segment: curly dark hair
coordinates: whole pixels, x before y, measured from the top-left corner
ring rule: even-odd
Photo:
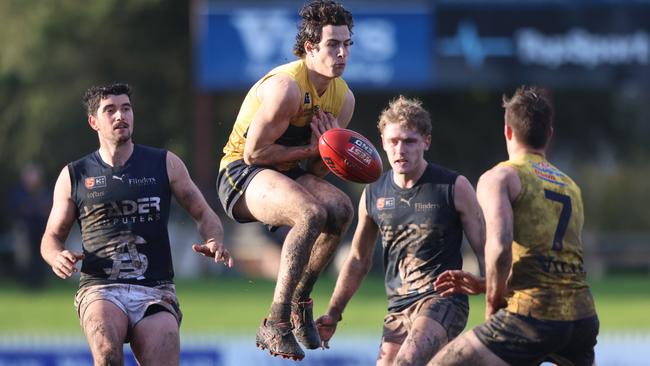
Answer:
[[[321,40],[322,28],[327,25],[333,25],[335,26],[346,25],[352,35],[353,21],[352,14],[344,8],[342,4],[329,0],[316,0],[302,7],[299,13],[302,20],[298,27],[298,33],[296,36],[296,42],[292,53],[301,59],[306,53],[304,44],[307,40],[313,44],[318,44]]]
[[[94,86],[90,87],[85,93],[83,97],[83,103],[87,111],[88,116],[95,115],[102,99],[106,98],[109,95],[127,95],[131,100],[131,87],[125,83],[113,83],[115,84]]]
[[[553,126],[554,110],[549,93],[546,89],[534,86],[521,86],[515,92],[512,97],[508,98],[505,94],[502,98],[505,111],[505,123],[511,127],[518,140],[533,148],[537,149],[544,148],[548,141],[549,131]]]

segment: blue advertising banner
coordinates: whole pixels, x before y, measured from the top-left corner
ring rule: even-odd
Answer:
[[[0,348],[0,365],[5,366],[21,366],[25,365],[34,366],[78,366],[93,365],[93,360],[92,355],[88,349],[74,349],[64,348],[20,350],[4,350]],[[182,351],[180,357],[180,366],[215,366],[224,365],[220,351],[214,350],[193,350],[191,351]],[[130,351],[125,353],[124,366],[137,366],[138,364]]]
[[[435,40],[433,66],[436,71],[435,87],[447,89],[473,87],[477,86],[499,88],[512,84],[530,83],[563,88],[609,88],[616,85],[637,85],[645,88],[650,82],[650,3],[629,1],[587,1],[581,2],[561,1],[553,2],[443,1],[436,6]]]
[[[330,344],[331,348],[326,350],[305,350],[306,354],[305,359],[298,363],[294,361],[270,356],[268,352],[256,349],[253,334],[242,337],[229,337],[205,334],[182,337],[181,344],[180,366],[331,366],[359,366],[374,365],[377,356],[380,334],[353,334],[337,334]],[[7,337],[0,334],[0,366],[93,366],[92,357],[83,337],[79,337],[72,342],[65,337],[55,336],[51,337],[45,336],[22,339],[14,337]],[[640,332],[614,333],[601,334],[595,349],[596,363],[602,365],[647,365],[647,350],[650,346],[650,333]],[[136,366],[135,360],[129,346],[125,344],[125,366]]]
[[[479,87],[500,89],[523,83],[533,83],[559,88],[609,88],[616,85],[635,85],[646,89],[650,83],[650,1],[568,1],[544,2],[433,0],[429,2],[408,3],[397,6],[385,0],[376,5],[366,2],[350,5],[355,21],[351,56],[344,77],[356,91],[393,91],[399,89],[451,89]],[[294,60],[292,52],[298,21],[297,8],[284,4],[255,2],[254,6],[205,0],[197,2],[195,14],[194,73],[195,86],[203,91],[245,90],[272,67]]]
[[[258,79],[274,67],[297,59],[292,53],[298,23],[298,8],[279,5],[262,5],[250,6],[203,1],[197,6],[195,19],[194,68],[194,81],[197,88],[203,91],[215,91],[247,89]],[[350,58],[343,77],[355,89],[391,89],[403,87],[414,89],[430,88],[433,81],[432,58],[432,16],[429,9],[423,6],[367,7],[349,8],[354,15],[353,42]]]

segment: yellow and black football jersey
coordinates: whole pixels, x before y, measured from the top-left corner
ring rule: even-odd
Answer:
[[[323,95],[319,96],[316,90],[308,78],[308,69],[303,59],[279,66],[272,70],[253,85],[247,94],[241,107],[228,141],[223,150],[224,155],[221,161],[219,170],[224,169],[229,163],[243,158],[244,147],[246,142],[246,135],[249,127],[261,103],[257,96],[257,90],[260,85],[271,76],[281,73],[286,74],[296,81],[301,90],[302,100],[301,113],[290,120],[289,127],[275,143],[286,146],[300,146],[309,144],[312,133],[310,125],[312,114],[319,109],[338,117],[344,103],[345,97],[349,89],[345,81],[339,77],[332,80]],[[281,170],[288,170],[298,165],[298,161],[285,163],[275,168]]]
[[[520,314],[548,320],[574,320],[584,318],[595,314],[594,302],[587,283],[583,263],[581,235],[584,221],[583,206],[580,189],[572,179],[550,163],[542,156],[535,154],[525,154],[500,164],[516,169],[521,182],[521,191],[513,203],[513,237],[512,250],[513,260],[509,283],[509,288],[512,292],[508,300],[508,310]]]

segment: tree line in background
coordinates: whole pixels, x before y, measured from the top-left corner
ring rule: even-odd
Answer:
[[[130,83],[135,89],[134,100],[137,142],[162,145],[186,156],[189,142],[191,117],[189,104],[191,99],[190,72],[189,8],[186,1],[143,0],[126,2],[114,0],[83,2],[68,0],[53,2],[37,0],[8,0],[0,2],[0,134],[0,192],[8,192],[17,181],[22,167],[29,162],[41,164],[51,185],[66,162],[76,159],[97,147],[97,135],[90,130],[81,100],[84,91],[91,85],[121,81]],[[6,194],[0,196],[3,210],[0,216],[0,227],[7,226]]]
[[[135,142],[168,148],[184,158],[192,170],[193,132],[193,105],[190,10],[188,2],[156,0],[123,1],[111,0],[80,2],[75,0],[47,1],[6,0],[0,3],[0,169],[0,231],[7,229],[12,215],[7,194],[18,181],[21,168],[32,161],[42,165],[51,187],[63,165],[97,148],[97,136],[89,129],[81,102],[82,93],[89,85],[119,81],[129,82],[134,88]],[[650,169],[647,163],[650,151],[646,141],[650,128],[649,91],[617,87],[611,90],[556,90],[556,131],[551,159],[576,179],[584,191],[587,228],[596,231],[650,231],[650,216],[646,213],[650,202]],[[367,136],[379,147],[379,138],[376,128],[377,116],[390,100],[400,93],[421,98],[433,117],[433,144],[426,157],[463,173],[475,184],[482,172],[506,157],[502,133],[503,116],[501,93],[512,93],[514,86],[509,90],[464,90],[427,92],[395,91],[393,95],[355,89],[357,104],[351,127]],[[246,90],[210,95],[215,120],[211,150],[214,154],[214,178],[220,154]],[[347,189],[356,196],[362,187],[354,184]]]

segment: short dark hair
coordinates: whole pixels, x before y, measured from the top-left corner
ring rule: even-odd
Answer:
[[[114,84],[106,85],[92,86],[86,91],[83,97],[83,103],[87,111],[88,116],[95,115],[102,99],[106,98],[109,95],[127,95],[131,100],[131,87],[125,83],[112,83]]]
[[[535,86],[521,86],[515,92],[512,97],[508,98],[505,94],[502,98],[503,104],[505,111],[505,122],[513,131],[518,140],[531,147],[537,149],[543,148],[548,144],[549,131],[553,126],[554,110],[548,90]]]
[[[296,36],[296,42],[292,53],[301,59],[306,54],[304,43],[308,41],[315,45],[321,41],[322,32],[322,28],[327,25],[335,25],[333,26],[347,25],[351,35],[352,33],[353,23],[352,14],[344,8],[342,4],[328,0],[317,0],[303,6],[299,13],[301,18],[301,22],[298,27],[298,32]]]

